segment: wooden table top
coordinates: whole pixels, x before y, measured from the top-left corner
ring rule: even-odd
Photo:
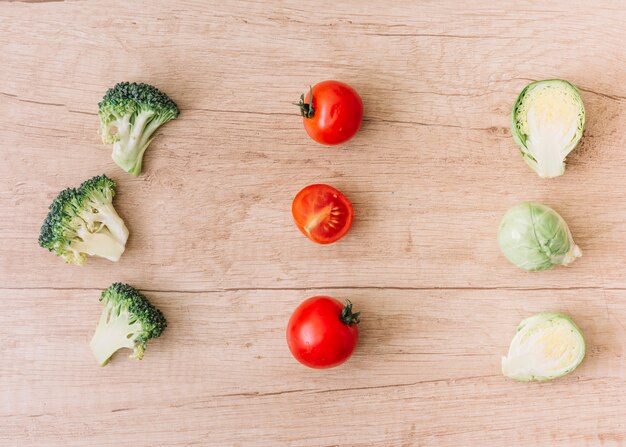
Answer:
[[[0,4],[0,302],[0,446],[572,446],[626,445],[626,156],[625,8],[622,2],[519,1],[509,7],[495,1],[394,2],[326,1],[171,1],[161,7],[152,2],[11,1]],[[118,263],[92,259],[83,268],[67,265],[37,245],[37,236],[49,204],[60,190],[103,172],[119,182],[115,206],[131,230],[126,252]],[[543,181],[523,163],[509,130],[509,111],[519,91],[533,79],[564,78],[579,86],[588,114],[583,143],[570,155],[565,176]],[[145,155],[143,174],[135,179],[117,168],[98,136],[97,102],[118,81],[146,81],[166,91],[182,108],[179,119],[165,125]],[[521,318],[545,309],[570,313],[589,342],[586,360],[572,375],[549,383],[516,383],[501,377],[500,361]],[[530,275],[510,265],[499,252],[495,235],[499,219],[510,206],[526,198],[552,205],[566,220],[585,255],[569,267]],[[341,367],[323,371],[306,369],[292,358],[284,341],[287,319],[299,302],[318,293],[351,300],[362,313],[361,339],[353,358]],[[163,337],[151,343],[142,362],[132,361],[119,352],[105,369],[97,367],[88,346],[100,312],[99,292],[115,281],[128,282],[144,292],[166,315],[170,324]],[[340,79],[354,86],[364,99],[365,115],[362,131],[342,147],[325,148],[308,139],[293,103],[308,86],[325,79]],[[292,222],[291,202],[298,189],[315,182],[329,183],[345,192],[355,205],[355,224],[347,237],[332,246],[318,246],[305,239]]]

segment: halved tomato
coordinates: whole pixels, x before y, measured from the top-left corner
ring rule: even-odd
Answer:
[[[321,184],[314,184],[306,187],[299,192],[294,199],[292,206],[292,211],[295,222],[299,229],[311,240],[320,244],[330,244],[342,238],[349,230],[352,224],[354,213],[352,204],[343,193],[329,185]]]

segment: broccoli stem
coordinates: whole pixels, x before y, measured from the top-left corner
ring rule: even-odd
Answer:
[[[100,318],[97,328],[90,344],[91,349],[96,359],[100,366],[105,366],[113,354],[118,350],[123,348],[134,349],[136,336],[141,330],[141,326],[140,321],[130,322],[128,311],[120,311],[119,315],[115,313],[120,309],[113,309],[109,306],[105,306]]]
[[[142,111],[136,117],[133,123],[124,133],[120,132],[118,140],[114,142],[112,156],[113,160],[129,173],[133,175],[138,176],[141,170],[143,155],[151,141],[151,137],[154,132],[160,125],[159,120],[152,119],[155,113],[152,111]]]
[[[112,204],[103,204],[98,207],[98,212],[95,216],[95,221],[98,221],[104,224],[119,243],[125,245],[128,238],[129,232],[124,222],[118,214]]]
[[[96,233],[91,233],[84,228],[82,228],[76,232],[83,241],[78,241],[72,242],[70,247],[76,252],[88,253],[89,255],[102,257],[114,262],[118,261],[125,249],[124,244],[120,243],[106,228]]]

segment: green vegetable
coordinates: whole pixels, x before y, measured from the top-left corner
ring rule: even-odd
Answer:
[[[580,330],[568,316],[559,313],[545,312],[531,316],[522,321],[518,327],[509,349],[508,355],[502,359],[502,371],[504,375],[512,379],[521,381],[548,380],[563,376],[575,370],[582,361],[585,355],[585,341]]]
[[[152,339],[160,336],[167,325],[164,315],[148,301],[144,295],[129,285],[121,283],[115,283],[102,292],[100,300],[105,305],[90,345],[92,351],[100,366],[106,365],[113,354],[118,350],[124,348],[132,349],[131,358],[142,359],[145,351],[147,342]]]
[[[511,129],[513,137],[520,148],[523,157],[527,164],[541,177],[549,178],[562,175],[565,170],[565,158],[576,146],[582,137],[585,123],[585,109],[577,88],[569,82],[562,80],[544,80],[531,83],[522,90],[513,107],[511,118]]]
[[[79,188],[69,188],[64,190],[58,195],[50,206],[48,214],[41,228],[39,238],[39,245],[44,248],[63,258],[68,264],[84,265],[87,255],[102,257],[112,261],[118,261],[125,248],[125,244],[128,237],[128,231],[123,221],[117,213],[112,204],[115,193],[116,183],[105,175],[100,175],[82,183]]]
[[[548,206],[534,202],[523,202],[509,209],[501,220],[498,232],[498,243],[503,254],[510,262],[527,271],[541,271],[549,269],[557,265],[567,265],[578,257],[582,256],[582,252],[574,242],[567,224],[559,214]]]
[[[133,175],[138,176],[141,171],[143,155],[153,138],[153,134],[161,125],[177,117],[179,113],[178,107],[167,95],[149,84],[121,82],[109,89],[99,104],[100,132],[104,144],[113,144],[112,158],[121,168]]]

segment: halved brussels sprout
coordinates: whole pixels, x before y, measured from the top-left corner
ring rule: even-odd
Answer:
[[[580,330],[568,316],[559,313],[543,312],[532,316],[523,320],[517,328],[517,332],[511,342],[508,355],[502,358],[502,373],[509,378],[520,381],[537,381],[554,379],[565,375],[573,371],[583,360],[586,348],[584,338]]]
[[[580,248],[575,244],[566,222],[558,213],[548,206],[535,202],[523,202],[514,206],[507,211],[501,221],[498,232],[498,243],[503,254],[510,262],[527,271],[541,271],[549,269],[557,265],[566,265],[583,255]]]
[[[577,88],[569,82],[562,80],[544,80],[531,83],[522,90],[513,107],[511,118],[511,131],[516,142],[520,147],[522,155],[527,164],[541,177],[548,178],[559,176],[565,172],[565,158],[577,145],[582,136],[585,123],[585,109]]]

